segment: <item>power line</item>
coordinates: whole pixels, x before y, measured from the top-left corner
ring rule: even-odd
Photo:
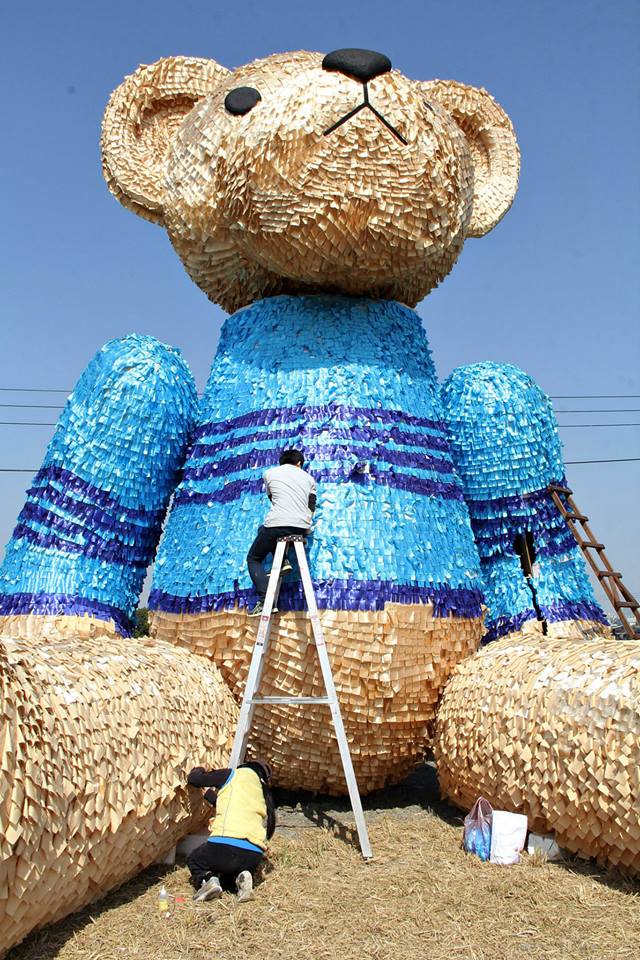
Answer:
[[[60,405],[36,404],[24,404],[2,403],[0,407],[5,408],[37,409],[53,409],[60,410],[64,407]]]
[[[578,464],[613,463],[626,462],[640,462],[640,457],[636,458],[627,458],[609,459],[587,460],[569,461],[565,461],[565,464],[569,465]]]
[[[558,395],[549,395],[551,399],[640,399],[640,394],[584,394],[574,395],[570,394]],[[73,392],[69,389],[55,388],[17,387],[8,387],[4,386],[0,388],[0,392],[28,392],[60,393],[67,394]]]
[[[638,423],[616,423],[604,424],[600,423],[596,424],[591,423],[587,424],[558,424],[559,429],[574,428],[581,428],[604,427],[617,427],[634,426],[632,427],[640,426],[640,422]]]
[[[627,427],[636,427],[640,426],[640,422],[632,422],[628,423],[612,423],[564,424],[557,424],[560,429],[574,428]],[[43,422],[27,421],[0,421],[0,425],[31,426],[56,426],[57,422],[41,421]]]
[[[571,399],[569,400],[578,399],[640,399],[640,395],[635,395],[617,394],[615,395],[549,395],[551,399]]]
[[[55,393],[61,393],[68,394],[73,391],[51,388],[14,388],[0,387],[0,391],[5,392],[32,392]]]
[[[640,413],[640,408],[613,408],[607,409],[600,408],[556,410],[556,414],[595,414]],[[62,410],[64,405],[36,404],[0,403],[0,408],[11,409],[41,409]],[[593,426],[607,426],[607,424],[602,425],[596,424]]]
[[[609,394],[607,395],[549,395],[551,399],[640,399],[640,394],[636,395],[632,394]],[[70,394],[73,390],[57,388],[36,388],[14,387],[0,387],[0,392],[24,392],[29,393],[33,392],[44,393],[53,393]]]
[[[640,462],[640,457],[634,458],[599,459],[587,460],[565,461],[566,465],[586,464],[609,463],[632,462]],[[34,474],[38,471],[36,469],[0,468],[0,472],[5,473],[27,473]]]
[[[612,408],[610,409],[589,409],[573,410],[575,409],[567,410],[556,410],[555,412],[559,414],[595,413],[607,413],[640,412],[640,408],[629,408],[625,409],[621,408]]]

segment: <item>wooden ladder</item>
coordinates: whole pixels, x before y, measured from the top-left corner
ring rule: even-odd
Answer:
[[[640,634],[640,605],[630,591],[622,581],[622,574],[614,570],[605,553],[605,546],[595,538],[588,524],[589,518],[581,513],[573,499],[573,492],[570,488],[557,484],[549,484],[548,490],[555,504],[567,522],[570,529],[614,609],[629,637],[637,639]]]

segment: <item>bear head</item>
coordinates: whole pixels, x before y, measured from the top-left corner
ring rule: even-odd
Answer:
[[[109,187],[122,204],[147,219],[164,225],[188,274],[209,298],[230,312],[263,297],[281,294],[332,292],[397,300],[413,307],[450,272],[467,236],[480,237],[493,228],[510,207],[518,183],[519,153],[510,119],[486,91],[451,81],[414,82],[392,68],[388,58],[372,51],[347,49],[326,54],[302,52],[273,55],[232,71],[211,60],[182,57],[167,58],[139,68],[114,91],[104,115],[102,141],[103,170]]]

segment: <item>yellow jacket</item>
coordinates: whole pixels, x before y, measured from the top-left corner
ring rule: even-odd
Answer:
[[[216,803],[216,813],[210,828],[211,837],[226,837],[246,840],[263,849],[267,847],[266,826],[267,811],[261,780],[252,769],[240,767],[233,772],[218,792]]]

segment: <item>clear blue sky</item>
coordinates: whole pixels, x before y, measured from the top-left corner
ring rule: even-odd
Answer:
[[[321,0],[317,5],[291,0],[109,2],[25,2],[3,11],[2,102],[2,334],[0,342],[0,387],[72,388],[91,355],[107,340],[136,330],[180,347],[202,388],[215,350],[223,314],[189,281],[162,230],[125,211],[108,193],[100,171],[99,128],[107,97],[127,73],[162,56],[180,54],[213,57],[231,68],[275,51],[360,46],[382,51],[408,76],[416,79],[449,78],[487,87],[505,108],[515,124],[523,159],[521,185],[512,210],[489,237],[469,241],[451,276],[419,306],[441,379],[456,365],[487,359],[515,363],[534,376],[549,394],[640,394],[638,315],[640,296],[638,159],[640,155],[640,5],[634,0],[466,0],[446,4],[417,0]],[[598,537],[608,545],[612,561],[636,593],[640,592],[638,495],[640,462],[568,466],[568,478]],[[640,457],[639,426],[561,430],[567,460]],[[0,426],[0,467],[38,468],[53,428]],[[640,423],[640,400],[555,401],[557,410],[636,408],[636,413],[557,414],[561,423]],[[0,472],[0,550],[10,536],[30,475]],[[54,421],[57,411],[0,408],[0,420]],[[63,395],[0,393],[0,403],[60,403]]]

